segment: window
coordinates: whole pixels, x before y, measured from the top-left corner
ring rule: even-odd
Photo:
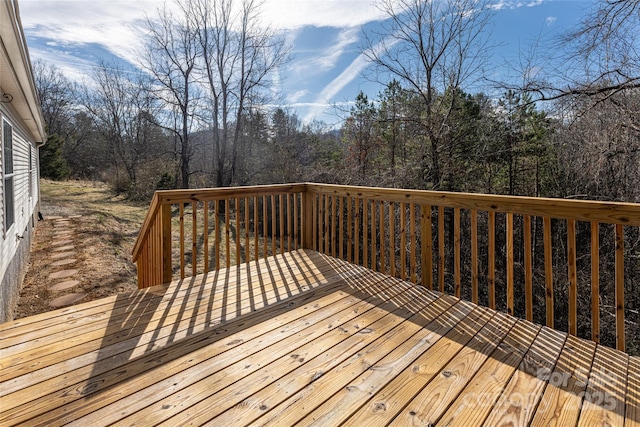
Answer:
[[[14,181],[13,158],[13,147],[12,128],[10,124],[3,120],[3,136],[2,140],[3,144],[3,157],[4,179],[4,230],[5,232],[14,224]]]
[[[33,148],[30,144],[29,147],[29,153],[28,174],[29,197],[32,198],[33,196]]]

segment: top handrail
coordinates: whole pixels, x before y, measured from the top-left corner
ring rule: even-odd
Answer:
[[[397,202],[411,202],[426,205],[499,212],[563,219],[572,219],[580,221],[640,226],[640,204],[621,202],[603,202],[583,200],[496,195],[476,193],[469,193],[370,187],[327,184],[305,183],[305,190],[321,194],[341,195],[375,200]]]
[[[296,192],[340,195],[397,202],[410,201],[427,205],[500,212],[510,212],[519,214],[554,218],[573,219],[581,221],[640,226],[640,204],[620,202],[600,202],[596,201],[497,195],[487,194],[386,188],[312,183],[300,183],[231,187],[156,191],[132,252],[134,262],[137,260],[144,240],[152,223],[163,204],[188,203],[196,201],[211,201],[234,197],[247,197],[267,195],[285,192],[292,193]]]
[[[182,203],[190,203],[195,202],[220,200],[232,197],[250,197],[284,193],[306,192],[306,184],[302,183],[293,183],[289,184],[279,184],[252,186],[226,187],[194,189],[159,190],[154,193],[149,209],[133,248],[132,253],[133,262],[137,261],[145,239],[153,222],[158,214],[161,206]]]

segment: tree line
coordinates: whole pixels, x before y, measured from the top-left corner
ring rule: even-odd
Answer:
[[[489,0],[382,0],[378,5],[387,16],[377,33],[366,34],[362,52],[371,63],[366,75],[381,84],[378,95],[358,94],[348,109],[340,112],[344,120],[338,129],[318,121],[303,124],[294,111],[279,106],[271,89],[274,73],[288,62],[290,49],[276,31],[261,24],[259,3],[253,0],[177,0],[147,19],[147,44],[140,47],[140,63],[131,68],[119,63],[101,63],[82,83],[69,81],[56,66],[37,61],[33,68],[50,139],[41,150],[41,176],[61,180],[69,177],[105,180],[132,199],[148,200],[156,189],[212,187],[310,181],[330,183],[582,199],[640,202],[640,60],[637,47],[640,0],[599,2],[581,24],[538,55],[521,57],[520,84],[495,82],[491,94],[474,89],[486,75],[487,59],[493,48],[488,30],[495,12]],[[627,293],[626,309],[632,336],[640,334],[638,318],[640,279],[640,239],[637,229],[630,229],[625,237]],[[613,277],[602,277],[602,296],[613,295]],[[566,278],[557,276],[558,301],[566,300]],[[589,230],[578,229],[578,241],[588,246]],[[603,250],[614,244],[603,226],[602,239]],[[580,260],[580,277],[588,277],[588,264]],[[559,227],[554,238],[561,247],[563,229]],[[536,250],[535,265],[542,265],[542,250]],[[588,318],[581,315],[581,330],[588,330]],[[534,245],[540,248],[542,235],[534,233]],[[523,246],[516,241],[515,253],[520,260]],[[614,319],[604,316],[603,327],[611,326]],[[504,236],[504,224],[498,223],[497,235]],[[602,258],[602,265],[612,265],[613,259]]]

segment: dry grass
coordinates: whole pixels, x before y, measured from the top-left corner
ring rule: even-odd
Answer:
[[[101,183],[80,181],[57,182],[41,180],[41,211],[46,220],[39,222],[31,251],[30,264],[15,314],[16,319],[52,310],[48,302],[66,292],[85,293],[86,297],[82,301],[87,301],[137,289],[136,271],[135,266],[131,261],[131,251],[148,208],[148,204],[134,203],[113,195],[107,186]],[[48,279],[49,273],[61,269],[49,266],[52,261],[53,217],[60,216],[67,217],[81,214],[80,217],[72,219],[74,234],[76,264],[70,267],[80,271],[72,278],[81,281],[78,286],[63,292],[52,292],[48,288],[56,282]]]

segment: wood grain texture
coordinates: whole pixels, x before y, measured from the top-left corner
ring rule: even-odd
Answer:
[[[321,424],[370,424],[421,425],[425,423],[477,425],[509,420],[540,425],[613,422],[636,425],[638,401],[638,359],[613,350],[568,335],[516,319],[313,251],[288,252],[126,295],[116,296],[0,325],[0,397],[2,401],[1,425],[56,425],[161,424],[260,425]],[[612,409],[593,399],[602,390],[614,397]],[[525,391],[531,399],[526,405],[518,405]],[[589,401],[581,406],[582,395],[590,394]]]

